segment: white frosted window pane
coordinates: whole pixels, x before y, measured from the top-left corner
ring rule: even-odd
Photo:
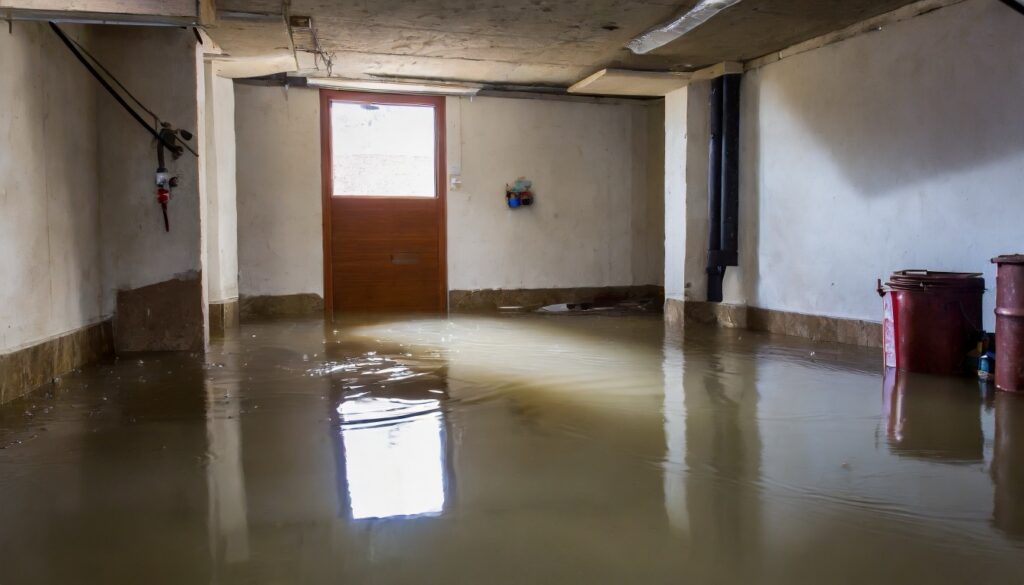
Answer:
[[[425,106],[381,105],[333,102],[331,108],[333,195],[382,196],[410,196],[435,197],[435,129],[434,108]]]

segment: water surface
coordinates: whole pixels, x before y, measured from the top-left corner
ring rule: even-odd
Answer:
[[[666,333],[658,316],[519,316],[354,319],[325,326],[320,320],[252,323],[225,340],[215,340],[208,355],[140,355],[84,369],[25,399],[0,407],[0,585],[28,583],[723,583],[1001,583],[1024,584],[1024,397],[990,393],[970,380],[885,374],[875,351],[752,333],[699,328]]]

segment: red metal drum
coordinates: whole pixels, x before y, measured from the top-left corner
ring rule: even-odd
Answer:
[[[886,366],[908,371],[941,375],[958,375],[966,373],[964,366],[965,357],[975,346],[982,332],[982,297],[984,293],[984,280],[979,273],[957,273],[920,270],[904,270],[893,273],[885,288],[880,287],[878,292],[884,296],[883,342]]]
[[[1015,392],[1024,392],[1024,254],[1001,256],[991,259],[997,266],[996,331],[996,361],[995,382],[998,389]]]

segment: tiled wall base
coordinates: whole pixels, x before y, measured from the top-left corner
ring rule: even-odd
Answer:
[[[13,352],[0,355],[0,404],[8,402],[26,394],[56,377],[113,354],[113,334],[111,321],[107,320]]]
[[[240,301],[240,316],[241,320],[270,317],[291,317],[324,316],[324,302],[322,296],[312,293],[304,293],[302,294],[263,296],[241,296]]]
[[[881,324],[876,322],[811,315],[737,305],[668,299],[665,304],[665,318],[668,323],[680,325],[686,321],[717,325],[722,327],[747,329],[801,337],[817,341],[842,343],[870,347],[881,347],[882,339]]]
[[[209,308],[210,336],[223,336],[226,331],[239,327],[239,303],[238,299],[223,301],[209,304]]]
[[[501,307],[521,307],[527,309],[534,309],[553,304],[590,302],[611,303],[627,300],[655,299],[658,305],[663,297],[663,287],[651,285],[636,286],[589,287],[579,288],[524,289],[450,290],[449,295],[449,308],[451,312],[495,312]]]

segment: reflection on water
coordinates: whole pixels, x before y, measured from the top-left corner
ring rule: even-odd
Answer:
[[[887,422],[887,437],[894,453],[918,458],[966,462],[983,460],[984,439],[982,429],[982,392],[960,378],[931,376],[899,371],[894,368],[885,368],[883,388]]]
[[[1024,539],[1024,396],[1001,393],[995,395],[995,436],[991,472],[994,488],[993,524],[1005,533],[1018,539]]]
[[[750,333],[689,327],[667,332],[657,316],[516,316],[349,320],[327,326],[317,321],[279,321],[245,325],[238,336],[218,341],[207,356],[151,356],[121,360],[68,376],[53,390],[0,408],[0,583],[536,583],[919,583],[1024,583],[1024,397],[1004,394],[984,398],[973,381],[906,375],[884,377],[876,351]]]
[[[994,422],[990,471],[994,489],[992,513],[993,525],[1006,534],[1018,538],[1024,537],[1024,419],[1024,397],[998,392],[991,386],[974,387],[963,379],[914,374],[887,368],[884,375],[884,392],[889,443],[894,453],[919,458],[956,463],[982,462],[984,458],[984,442],[982,411],[983,393],[987,393],[993,404]]]
[[[439,514],[443,511],[445,502],[445,479],[444,430],[439,400],[405,400],[361,396],[343,401],[338,410],[342,424],[341,434],[344,447],[344,462],[351,517],[357,519]]]
[[[215,562],[234,563],[247,560],[249,556],[245,478],[242,466],[242,440],[239,414],[240,409],[236,384],[219,385],[207,380],[207,436],[211,458],[207,466],[208,518],[211,552]]]

